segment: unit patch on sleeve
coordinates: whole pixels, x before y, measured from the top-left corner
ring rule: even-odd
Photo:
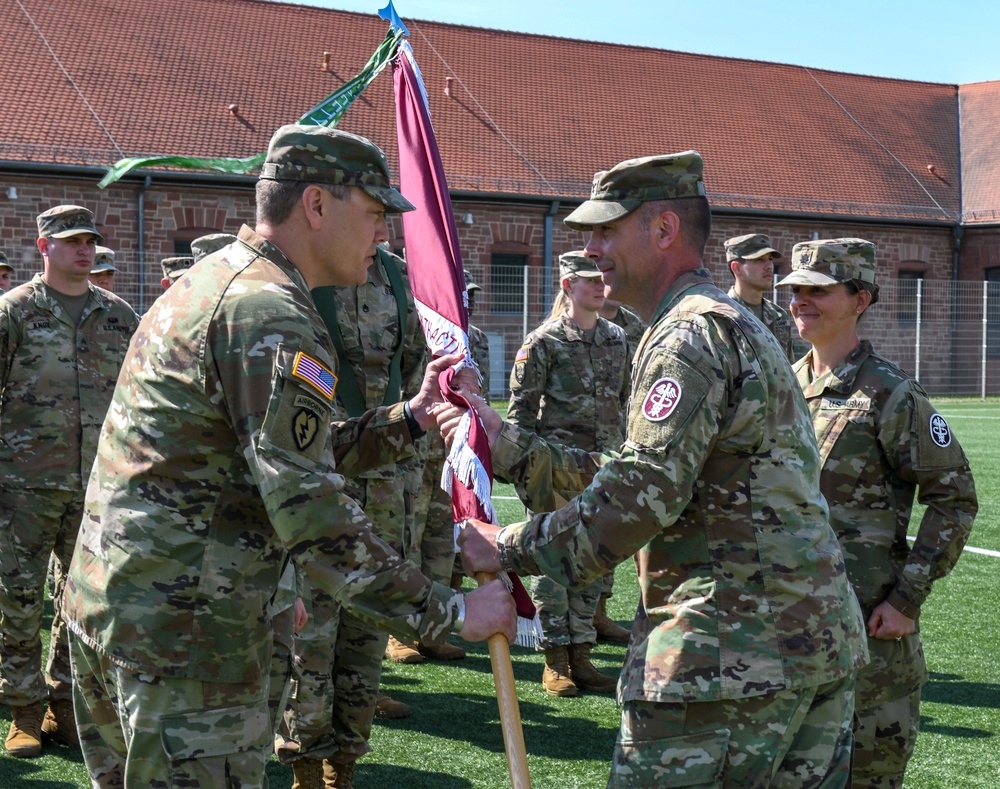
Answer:
[[[660,422],[668,418],[680,402],[682,394],[682,389],[679,383],[671,378],[660,378],[650,388],[643,402],[642,411],[644,415],[649,421]]]
[[[951,443],[952,439],[950,428],[945,419],[939,413],[935,413],[930,416],[929,424],[930,436],[935,445],[942,448],[948,447]]]
[[[300,351],[296,355],[293,365],[292,372],[293,376],[308,383],[317,390],[329,401],[333,401],[337,378],[329,369],[316,359]]]

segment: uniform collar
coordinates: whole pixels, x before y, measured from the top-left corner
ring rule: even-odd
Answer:
[[[813,397],[828,391],[846,396],[852,394],[856,389],[855,382],[860,369],[873,352],[873,348],[869,340],[862,340],[848,356],[828,372],[809,382],[813,350],[809,351],[796,371],[806,397]]]
[[[304,276],[291,260],[274,244],[248,226],[243,224],[237,236],[239,241],[257,255],[265,258],[283,270],[302,290],[309,292],[309,288]]]
[[[657,322],[661,317],[672,309],[686,294],[689,290],[707,285],[714,287],[714,283],[708,270],[704,268],[697,268],[684,273],[673,282],[653,314],[651,325]]]

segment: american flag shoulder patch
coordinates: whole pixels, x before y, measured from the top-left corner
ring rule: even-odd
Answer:
[[[333,401],[337,380],[336,376],[323,364],[311,356],[299,351],[295,357],[292,369],[292,375],[308,383],[322,394],[329,401]]]
[[[522,346],[518,351],[515,358],[515,362],[525,361],[528,357],[528,351],[526,346]]]

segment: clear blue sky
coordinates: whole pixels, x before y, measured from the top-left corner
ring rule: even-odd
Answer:
[[[1000,79],[1000,2],[996,0],[959,0],[949,3],[932,0],[652,0],[393,0],[400,17],[542,34],[793,64],[870,75],[946,83],[966,83]],[[298,0],[304,4],[375,14],[388,0]]]

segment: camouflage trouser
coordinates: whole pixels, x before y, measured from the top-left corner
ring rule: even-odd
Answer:
[[[913,752],[919,729],[920,688],[927,678],[926,663],[919,634],[914,633],[897,641],[868,638],[871,662],[858,673],[857,702],[860,727],[855,734],[852,786],[857,789],[897,789],[902,786],[907,763]]]
[[[537,611],[542,630],[542,637],[538,645],[540,649],[549,649],[556,646],[585,643],[594,644],[597,640],[594,618],[603,584],[602,578],[581,589],[568,589],[546,576],[533,576],[530,581],[530,594]]]
[[[613,588],[615,573],[613,569],[602,578],[602,586],[600,595],[601,597],[610,598],[613,594]]]
[[[133,673],[118,666],[74,636],[70,639],[75,682],[74,708],[84,759],[94,787],[132,787],[206,789],[262,789],[266,786],[265,765],[271,751],[272,730],[269,724],[267,681],[248,684],[214,683]]]
[[[45,699],[70,700],[72,692],[66,630],[61,609],[61,595],[82,517],[84,492],[34,489],[13,490],[4,488],[0,505],[0,700],[12,706],[25,706]],[[52,625],[50,648],[44,681],[41,672],[42,645],[40,635],[44,606],[44,590],[50,555],[55,555],[55,583],[52,591],[55,614]]]
[[[855,742],[851,789],[899,789],[903,788],[906,765],[913,753],[919,729],[920,689],[908,695],[885,703],[874,709],[858,711],[860,727],[855,733]]]
[[[449,495],[439,486],[445,458],[443,444],[439,436],[428,436],[427,440],[433,441],[427,461],[417,469],[416,479],[409,477],[407,487],[413,491],[412,518],[408,512],[404,549],[404,556],[418,566],[425,576],[448,585],[455,565],[456,557],[452,504]]]
[[[842,789],[849,784],[854,708],[854,675],[822,686],[741,699],[710,702],[672,703],[629,701],[624,704],[620,729],[607,789],[659,789],[665,787],[685,787],[689,789],[753,789],[771,787],[786,789]]]
[[[270,672],[269,693],[269,715],[272,733],[277,730],[278,720],[287,705],[291,682],[294,645],[294,606],[273,615],[272,620],[274,639]]]
[[[295,666],[288,703],[278,730],[274,751],[282,762],[289,762],[307,754],[311,759],[328,758],[338,762],[350,762],[367,753],[382,665],[388,634],[374,629],[354,616],[325,594],[307,594],[302,594],[309,614],[307,625],[294,636]],[[362,507],[371,520],[378,536],[397,551],[401,550],[404,501],[401,478],[349,480],[346,490]]]

